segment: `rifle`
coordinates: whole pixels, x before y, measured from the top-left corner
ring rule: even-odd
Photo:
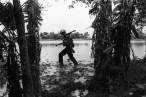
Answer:
[[[75,30],[71,31],[70,32],[65,35],[67,35],[72,34],[70,33],[77,31]]]
[[[63,44],[63,41],[62,43],[56,44],[56,46]]]

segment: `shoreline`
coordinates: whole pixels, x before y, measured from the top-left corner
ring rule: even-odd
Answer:
[[[40,39],[40,41],[63,41],[60,39]],[[73,39],[73,40],[77,41],[76,40],[80,41],[89,40],[93,40],[91,39]]]
[[[60,41],[62,39],[40,39],[40,41]],[[146,41],[146,39],[131,39],[131,41]],[[93,39],[74,39],[72,40],[78,41],[91,40]]]

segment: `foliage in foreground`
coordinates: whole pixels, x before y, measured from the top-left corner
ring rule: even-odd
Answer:
[[[85,64],[79,63],[79,65],[77,71],[73,71],[73,67],[71,63],[68,63],[70,64],[64,66],[62,70],[61,71],[58,65],[59,64],[53,63],[55,64],[49,63],[42,63],[41,66],[41,80],[43,89],[42,96],[45,97],[77,97],[74,95],[75,91],[78,95],[81,95],[78,97],[106,97],[100,92],[94,92],[91,90],[90,84],[92,83],[92,79],[94,75],[94,68],[93,64]],[[146,63],[142,60],[133,60],[129,68],[128,72],[128,76],[126,79],[128,83],[125,84],[124,82],[120,80],[120,74],[118,79],[112,79],[112,77],[109,78],[108,88],[110,97],[141,97],[144,95],[146,95],[146,90],[145,92],[146,87],[146,83],[145,85],[146,79],[145,80],[146,74],[146,67],[144,64]],[[97,88],[101,88],[103,87],[99,87]]]
[[[35,3],[35,0],[28,0],[28,2],[32,2],[26,5],[23,5],[28,8],[27,13],[25,13],[26,17],[24,18],[24,15],[21,4],[20,5],[20,0],[12,0],[12,2],[0,3],[0,9],[1,7],[0,14],[1,12],[0,19],[0,25],[2,29],[0,31],[0,61],[5,62],[4,66],[0,65],[2,67],[1,74],[2,75],[1,80],[4,80],[4,82],[0,84],[4,85],[6,81],[6,85],[8,92],[8,96],[11,97],[22,97],[22,95],[25,97],[40,97],[41,95],[41,85],[38,83],[40,82],[39,75],[39,64],[40,56],[39,38],[39,25],[41,20],[41,14],[40,16],[41,11],[39,6],[38,3]],[[25,22],[26,23],[27,27],[28,34],[26,34],[25,26]],[[37,64],[37,66],[30,66],[30,64]],[[37,69],[34,74],[33,69],[34,71],[34,67]],[[31,48],[31,52],[32,55],[31,56],[29,52]],[[32,81],[32,77],[33,79],[35,76],[35,81]],[[30,36],[31,38],[31,41],[28,40],[28,36],[30,40]],[[34,56],[34,52],[32,53],[32,51],[36,51]],[[33,55],[33,59],[35,57],[36,60],[33,60],[32,57]],[[27,45],[30,43],[31,47]],[[27,23],[23,20],[26,19]],[[35,31],[32,34],[31,31]],[[31,35],[32,36],[34,36],[32,39]]]

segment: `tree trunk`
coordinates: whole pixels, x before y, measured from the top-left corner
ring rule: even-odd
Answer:
[[[29,60],[31,67],[31,71],[33,83],[33,90],[35,97],[41,97],[41,88],[40,75],[39,66],[40,64],[39,65],[40,59],[40,48],[39,37],[38,34],[39,36],[38,28],[40,27],[35,25],[39,23],[35,21],[39,21],[37,20],[37,16],[38,16],[41,14],[37,14],[35,13],[39,11],[39,9],[34,6],[33,3],[39,4],[37,3],[39,2],[32,0],[28,0],[30,1],[28,5],[29,5],[30,9],[33,9],[30,11],[28,10],[27,12],[28,16],[28,26],[27,24],[28,28],[27,26],[28,34],[28,51],[29,59],[32,59],[30,60]]]
[[[117,35],[114,39],[114,42],[116,45],[114,49],[114,59],[116,60],[115,63],[117,65],[121,67],[122,69],[123,67],[123,77],[125,77],[121,79],[124,80],[122,79],[127,80],[125,79],[127,76],[127,72],[129,67],[130,61],[130,48],[131,32],[131,28],[133,25],[132,26],[135,10],[133,3],[130,7],[128,4],[128,1],[127,0],[123,0],[121,3],[122,10],[120,10],[122,14],[120,14],[119,18],[119,22],[115,25],[119,25],[115,27],[114,31],[116,31],[113,33],[117,33]]]
[[[7,72],[8,82],[8,86],[7,84],[9,91],[9,95],[8,93],[9,97],[22,97],[22,89],[20,85],[20,80],[19,82],[20,78],[20,69],[19,65],[17,61],[17,56],[15,50],[15,45],[10,43],[9,45],[8,56],[6,65],[7,67]]]
[[[33,90],[35,97],[41,97],[41,88],[40,75],[39,77],[40,73],[39,69],[40,55],[40,48],[39,44],[40,46],[39,41],[38,39],[37,41],[36,32],[34,32],[35,30],[34,31],[32,30],[27,33],[32,34],[34,35],[30,35],[28,38],[28,46],[29,58],[32,60],[29,61],[31,65],[31,71],[33,83],[33,87],[34,89]]]
[[[108,82],[108,75],[109,77],[108,71],[108,67],[112,58],[111,56],[108,56],[108,54],[104,53],[104,49],[105,50],[112,45],[111,44],[109,36],[110,33],[109,29],[112,23],[111,22],[109,18],[110,18],[111,14],[111,4],[110,0],[101,0],[98,6],[102,7],[101,8],[94,21],[92,24],[93,29],[94,27],[93,41],[94,62],[95,74],[90,85],[89,89],[92,91],[98,92],[104,95],[108,95],[109,90],[108,92],[109,87]]]
[[[18,43],[20,51],[20,56],[22,67],[22,81],[23,89],[24,97],[34,97],[33,90],[33,85],[31,71],[29,61],[28,52],[27,43],[25,35],[24,19],[23,13],[22,12],[22,8],[20,4],[20,1],[18,0],[13,0],[14,8],[14,14],[16,25],[18,37]]]

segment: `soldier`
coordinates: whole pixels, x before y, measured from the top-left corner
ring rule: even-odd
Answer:
[[[70,33],[66,33],[66,31],[65,30],[61,30],[60,33],[62,35],[63,41],[62,43],[56,45],[56,46],[62,44],[63,44],[64,47],[65,45],[65,49],[62,50],[59,54],[59,60],[60,66],[63,66],[63,57],[66,53],[68,55],[71,60],[74,64],[74,66],[77,66],[78,64],[76,60],[73,55],[74,52],[75,54],[75,51],[73,49],[74,45],[73,40],[70,36],[70,34],[76,30],[70,32]]]

